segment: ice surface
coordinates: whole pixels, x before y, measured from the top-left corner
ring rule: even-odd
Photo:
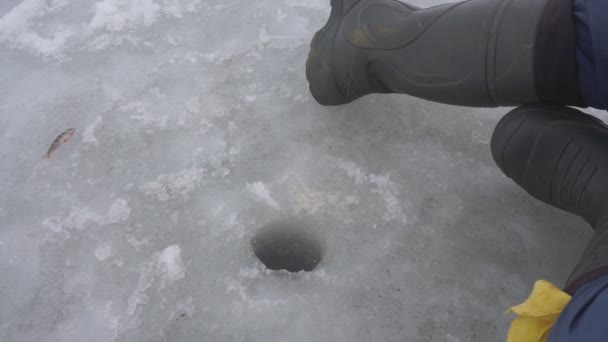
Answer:
[[[329,15],[329,0],[4,0],[0,2],[0,273],[0,341],[448,341],[495,341],[503,339],[509,321],[503,310],[522,300],[538,277],[562,284],[591,234],[583,221],[536,202],[501,175],[491,160],[488,145],[494,124],[507,109],[492,110],[451,107],[398,95],[366,97],[351,105],[327,109],[316,104],[309,95],[304,70],[309,40]],[[289,217],[306,219],[322,240],[326,254],[315,272],[295,275],[267,271],[254,257],[249,241],[258,228]],[[50,161],[40,159],[54,138],[70,126],[78,129],[75,137],[57,150]],[[428,6],[440,1],[416,1],[415,5]]]

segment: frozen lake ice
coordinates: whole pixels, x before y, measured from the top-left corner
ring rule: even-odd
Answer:
[[[493,127],[507,109],[471,109],[435,104],[403,95],[369,96],[345,106],[328,108],[317,105],[308,92],[304,71],[309,41],[329,16],[329,0],[2,0],[0,7],[0,341],[291,341],[435,341],[458,342],[503,340],[510,320],[503,312],[526,297],[534,281],[543,278],[562,285],[592,232],[583,221],[534,201],[499,172],[492,160],[488,146]],[[288,226],[294,221],[322,250],[322,259],[313,271],[293,274],[268,270],[256,257],[250,243],[260,228],[279,223]],[[76,128],[76,135],[48,160],[40,159],[54,138],[69,127]],[[439,2],[418,0],[415,5],[428,6]]]

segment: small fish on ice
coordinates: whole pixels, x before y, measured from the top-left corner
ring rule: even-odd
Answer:
[[[73,136],[75,132],[75,128],[70,128],[64,132],[57,137],[53,142],[49,148],[48,152],[43,156],[43,159],[50,159],[51,155],[52,152],[56,150],[59,146],[65,143]]]

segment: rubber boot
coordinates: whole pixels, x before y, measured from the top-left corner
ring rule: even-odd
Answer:
[[[500,169],[524,189],[539,200],[582,217],[594,227],[599,226],[608,215],[608,128],[598,119],[572,108],[547,106],[524,106],[514,110],[501,119],[494,131],[491,142],[492,155]]]
[[[592,225],[596,232],[579,263],[567,282],[566,291],[572,295],[577,289],[592,281],[608,274],[608,127],[598,119],[572,108],[547,106],[526,106],[515,109],[500,120],[492,136],[491,147],[493,158],[501,170],[534,197],[548,204],[580,216]]]
[[[539,103],[580,104],[576,74],[575,46],[571,4],[568,0],[471,0],[423,9],[394,0],[331,0],[332,9],[328,23],[313,37],[307,62],[306,73],[312,95],[322,105],[335,105],[344,104],[370,93],[403,93],[433,101],[456,105],[483,107],[508,106]]]

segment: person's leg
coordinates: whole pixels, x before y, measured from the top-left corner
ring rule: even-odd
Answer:
[[[571,0],[471,0],[422,9],[394,0],[331,0],[332,10],[328,23],[313,37],[306,68],[306,74],[313,97],[322,105],[337,105],[346,103],[370,93],[403,93],[438,102],[458,105],[487,107],[540,103],[581,105],[576,74],[575,39]]]
[[[546,106],[528,106],[518,108],[508,114],[498,123],[491,140],[492,155],[499,168],[525,190],[538,199],[548,204],[581,216],[596,230],[581,259],[568,280],[564,291],[573,297],[552,327],[548,341],[553,342],[588,341],[604,341],[608,333],[608,326],[603,322],[608,311],[608,200],[608,127],[598,119],[571,108]]]
[[[530,194],[543,202],[581,216],[594,228],[596,232],[583,257],[568,281],[566,291],[572,295],[582,286],[608,274],[608,152],[608,128],[598,119],[572,108],[545,106],[527,106],[518,108],[508,114],[498,123],[491,140],[491,147],[493,158],[502,171]]]
[[[588,106],[601,109],[608,109],[608,38],[608,23],[605,16],[608,15],[608,1],[602,0],[573,0],[573,15],[575,27],[577,51],[576,52],[579,86],[583,102]]]

